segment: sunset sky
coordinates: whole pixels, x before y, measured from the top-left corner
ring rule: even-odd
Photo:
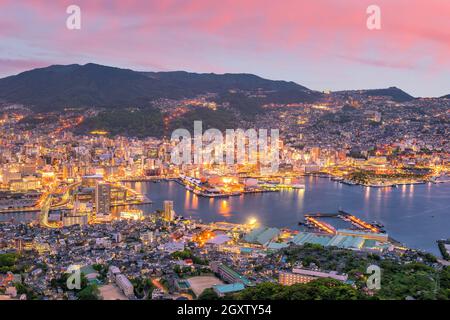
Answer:
[[[333,90],[375,88],[398,86],[414,96],[439,96],[450,93],[450,1],[444,0],[258,0],[193,0],[117,1],[86,0],[53,1],[45,0],[0,0],[0,77],[15,74],[28,69],[55,64],[85,63],[90,62],[147,71],[183,70],[196,72],[235,73],[252,73],[271,79],[291,80],[315,90]],[[376,3],[381,9],[381,30],[368,30],[366,26],[366,7]],[[67,30],[66,25],[66,8],[73,3],[81,8],[81,30]]]

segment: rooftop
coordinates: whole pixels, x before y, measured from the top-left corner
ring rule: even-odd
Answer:
[[[228,293],[237,292],[242,290],[245,288],[244,284],[240,283],[231,283],[233,284],[229,284],[215,285],[214,284],[213,289],[220,294],[224,294]]]
[[[267,244],[270,240],[272,240],[280,234],[280,230],[278,228],[274,228],[264,227],[264,226],[253,230],[248,234],[244,237],[244,240],[251,243],[257,243],[263,245]]]

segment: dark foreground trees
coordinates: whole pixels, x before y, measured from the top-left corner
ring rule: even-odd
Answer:
[[[349,285],[333,279],[322,278],[305,284],[295,284],[291,286],[285,286],[275,283],[263,283],[256,286],[247,288],[236,295],[236,299],[249,300],[262,300],[266,299],[273,300],[353,300],[366,298],[366,296],[362,294],[356,289]]]

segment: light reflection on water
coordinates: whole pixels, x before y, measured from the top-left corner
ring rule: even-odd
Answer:
[[[305,178],[306,190],[285,190],[273,193],[253,194],[215,199],[195,196],[174,182],[155,184],[150,184],[148,195],[154,202],[152,209],[162,208],[162,202],[167,199],[174,200],[174,205],[176,212],[185,216],[200,217],[204,222],[219,221],[227,221],[241,223],[246,221],[251,217],[256,217],[260,223],[269,226],[295,228],[305,213],[316,212],[335,212],[340,208],[356,215],[370,222],[375,220],[384,224],[390,235],[396,239],[410,246],[438,253],[437,247],[435,243],[437,239],[450,237],[450,184],[431,185],[401,186],[397,188],[369,188],[357,186],[348,186],[322,178],[309,177]]]
[[[220,204],[219,209],[219,213],[222,217],[226,218],[230,218],[232,215],[231,216],[229,205],[227,200],[225,199],[220,199],[219,202]]]
[[[435,241],[442,238],[450,238],[450,184],[430,184],[411,186],[399,186],[399,188],[379,188],[375,189],[357,186],[348,186],[322,178],[309,177],[305,179],[306,190],[286,190],[261,194],[251,194],[218,199],[199,197],[188,191],[175,182],[148,183],[130,183],[129,185],[145,193],[153,201],[153,205],[139,206],[146,213],[150,213],[157,209],[162,209],[164,200],[173,200],[175,212],[184,216],[199,218],[206,222],[217,221],[225,221],[241,223],[245,222],[251,217],[256,217],[261,224],[269,226],[295,228],[305,213],[316,212],[335,212],[340,208],[370,222],[375,220],[384,224],[389,234],[394,238],[412,247],[420,248],[438,254],[438,250]],[[35,214],[15,214],[16,219],[30,220]],[[9,220],[12,216],[0,215],[0,220]],[[124,208],[114,208],[115,215]]]

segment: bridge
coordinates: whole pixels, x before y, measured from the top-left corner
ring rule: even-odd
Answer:
[[[51,228],[57,228],[62,226],[61,223],[53,223],[48,221],[48,215],[50,211],[55,210],[66,209],[69,207],[72,200],[71,191],[75,188],[81,183],[76,182],[63,187],[62,190],[63,194],[60,201],[58,203],[52,204],[53,199],[54,197],[52,192],[50,191],[43,192],[41,196],[34,206],[32,207],[12,208],[0,210],[0,214],[15,213],[40,212],[39,217],[39,222],[41,226]]]
[[[39,217],[40,225],[41,227],[52,228],[54,229],[62,226],[61,223],[57,222],[49,222],[48,220],[48,216],[50,209],[52,200],[52,196],[50,193],[44,201],[41,208],[40,219]]]

